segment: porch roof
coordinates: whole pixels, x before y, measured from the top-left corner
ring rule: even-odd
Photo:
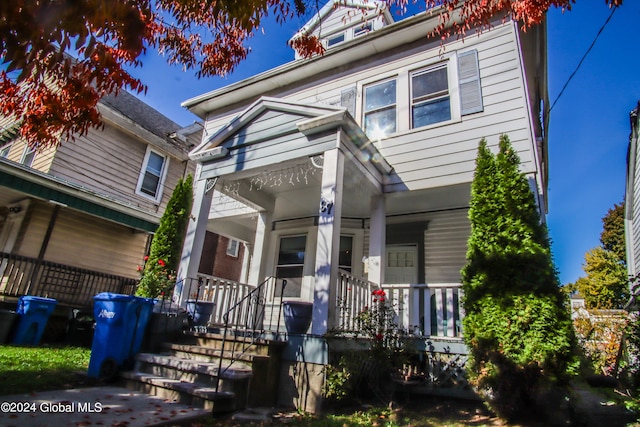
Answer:
[[[344,144],[346,149],[351,152],[361,165],[368,169],[372,166],[381,175],[387,175],[393,169],[349,113],[346,107],[303,103],[269,97],[261,97],[219,130],[204,141],[189,154],[191,159],[203,163],[209,163],[229,156],[232,151],[242,147],[259,143],[284,134],[298,132],[307,137],[312,137],[323,132],[340,129],[345,132]],[[279,112],[292,118],[293,124],[284,122],[279,126],[253,139],[245,140],[241,143],[231,141],[232,137],[247,127],[258,118],[264,115],[268,111]]]
[[[0,158],[0,187],[4,187],[29,196],[62,204],[74,209],[145,232],[153,232],[157,229],[159,218],[150,212],[141,211],[139,207],[130,206],[81,186],[7,160]]]

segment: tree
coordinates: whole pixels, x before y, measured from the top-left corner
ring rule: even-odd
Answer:
[[[556,270],[553,264],[547,232],[540,219],[535,200],[526,178],[518,170],[519,160],[506,135],[500,138],[499,154],[494,157],[483,138],[479,146],[469,211],[471,234],[468,242],[467,263],[462,271],[465,316],[463,320],[465,342],[470,350],[467,371],[471,381],[493,410],[509,421],[536,414],[535,400],[543,390],[562,383],[574,361],[575,338],[569,312],[560,289]]]
[[[585,254],[585,262],[582,267],[587,276],[580,277],[575,283],[567,285],[569,292],[577,291],[584,297],[586,307],[590,309],[612,309],[623,308],[629,297],[629,284],[627,275],[624,221],[624,203],[615,204],[602,219],[603,227],[600,237],[601,246],[592,249]]]
[[[280,23],[307,12],[306,0],[214,0],[210,1],[142,0],[114,0],[107,2],[96,0],[65,1],[45,0],[31,2],[17,1],[4,1],[0,10],[0,54],[6,68],[0,72],[0,113],[20,121],[20,131],[32,147],[42,148],[59,144],[62,139],[71,139],[101,125],[97,104],[104,95],[128,89],[138,93],[146,89],[144,83],[126,71],[126,66],[139,66],[143,55],[150,47],[166,55],[169,63],[182,65],[186,69],[195,69],[197,77],[229,74],[246,57],[250,50],[245,43],[260,27],[264,17],[272,13]],[[526,28],[541,22],[550,6],[569,9],[574,0],[542,0],[502,1],[470,0],[425,0],[425,7],[439,12],[439,25],[427,34],[444,39],[453,34],[463,35],[472,29],[487,29],[492,16],[509,16]],[[304,57],[322,53],[324,49],[318,38],[302,35],[293,40],[292,46]],[[385,0],[386,4],[405,10],[409,0]],[[604,0],[611,6],[619,6],[623,0]],[[310,9],[316,11],[319,6],[317,0]]]
[[[155,298],[168,291],[175,285],[176,273],[180,260],[181,252],[190,216],[193,199],[193,177],[189,175],[184,179],[180,179],[175,188],[164,212],[152,241],[149,256],[145,258],[145,266],[140,268],[142,275],[135,295],[151,298]]]

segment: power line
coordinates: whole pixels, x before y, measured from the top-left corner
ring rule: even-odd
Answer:
[[[573,78],[588,55],[594,46],[597,40],[603,31],[610,21],[613,15],[618,7],[612,7],[611,13],[596,35],[594,39],[582,58],[573,72],[569,77],[562,88],[560,92],[549,109],[550,113],[560,98],[563,94],[569,83]]]

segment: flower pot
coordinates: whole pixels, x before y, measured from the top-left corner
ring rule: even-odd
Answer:
[[[307,332],[311,323],[313,310],[313,304],[309,302],[295,301],[285,301],[283,304],[283,311],[286,330],[290,334],[303,334]]]
[[[189,299],[187,302],[187,313],[192,316],[194,325],[197,326],[205,326],[209,323],[210,319],[215,307],[216,303],[207,301],[197,301],[193,299]]]

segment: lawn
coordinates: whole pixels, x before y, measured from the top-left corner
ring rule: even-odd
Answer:
[[[29,393],[39,391],[65,389],[86,385],[86,378],[76,373],[80,371],[86,372],[90,357],[90,350],[85,348],[71,347],[25,347],[2,345],[0,349],[0,395]]]

